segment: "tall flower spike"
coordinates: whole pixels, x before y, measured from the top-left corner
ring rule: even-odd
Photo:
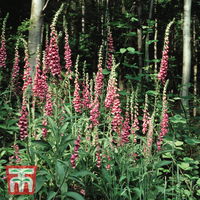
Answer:
[[[29,85],[30,86],[32,84],[32,80],[30,72],[31,70],[29,66],[29,60],[28,62],[29,58],[28,51],[28,47],[27,43],[23,38],[22,41],[23,41],[25,50],[24,49],[25,55],[24,62],[25,62],[24,66],[24,70],[23,79],[24,83],[22,88],[23,92],[25,92]]]
[[[72,168],[76,168],[76,161],[78,158],[78,152],[80,147],[81,137],[79,134],[78,136],[75,142],[74,141],[75,146],[74,147],[74,151],[72,155],[71,154],[70,163],[71,161]]]
[[[165,33],[164,45],[162,54],[162,58],[161,62],[160,69],[158,76],[158,78],[164,85],[165,83],[167,75],[168,65],[169,54],[168,56],[169,50],[169,37],[170,29],[172,25],[174,22],[174,20],[172,21],[167,25]]]
[[[18,52],[19,39],[16,44],[15,51],[15,55],[13,67],[12,76],[12,83],[13,87],[17,88],[18,86],[18,80],[20,67],[19,66],[19,50]]]
[[[145,147],[144,148],[144,153],[145,157],[147,157],[151,155],[151,151],[153,142],[153,137],[154,125],[155,111],[152,113],[152,115],[149,122],[149,128],[147,134],[147,143]]]
[[[12,163],[16,163],[16,164],[21,162],[21,160],[19,150],[19,146],[16,144],[15,144],[12,146],[14,150],[14,155],[10,157],[9,158],[10,162]]]
[[[168,132],[168,128],[169,118],[168,114],[167,101],[167,97],[166,93],[168,82],[169,81],[167,81],[163,90],[163,97],[162,101],[163,99],[162,106],[162,117],[160,127],[161,129],[158,137],[157,146],[158,151],[162,150],[161,149],[162,144],[163,140],[163,138]]]
[[[61,69],[60,60],[58,44],[58,37],[57,32],[55,28],[56,27],[52,27],[51,33],[50,36],[50,44],[48,49],[47,62],[49,66],[51,72],[53,76],[59,75],[58,76],[60,79],[61,75]]]
[[[112,127],[112,129],[117,133],[118,133],[119,136],[122,136],[120,135],[122,123],[123,121],[123,117],[121,115],[122,111],[120,107],[121,105],[119,97],[119,94],[116,94],[115,97],[111,111],[111,113],[113,116],[112,123],[111,121]]]
[[[94,93],[95,91],[95,96],[100,96],[102,92],[103,84],[103,75],[102,70],[103,72],[102,65],[103,58],[102,55],[102,49],[103,47],[102,44],[99,50],[98,57],[99,57],[98,62],[98,69],[95,81],[95,88]]]
[[[69,45],[69,36],[66,28],[65,30],[65,44],[64,48],[65,50],[64,55],[65,63],[65,67],[67,71],[67,74],[69,74],[71,78],[71,70],[72,65],[71,54],[71,49]]]
[[[36,60],[36,66],[34,83],[33,88],[33,94],[34,96],[39,98],[42,101],[44,101],[48,90],[48,86],[46,80],[47,78],[45,73],[43,71],[43,75],[40,68],[41,63],[40,65],[40,54],[38,50],[38,54]]]
[[[117,91],[117,84],[116,73],[115,71],[118,65],[115,64],[114,56],[112,60],[113,62],[113,66],[109,77],[107,89],[107,93],[106,96],[105,101],[104,103],[106,108],[111,108],[112,105]]]
[[[19,114],[21,114],[18,124],[20,131],[20,139],[23,140],[28,137],[28,112],[26,106],[26,101],[24,101],[22,107],[21,113]]]
[[[89,83],[89,77],[88,73],[86,73],[83,85],[83,89],[82,96],[83,97],[82,104],[83,108],[89,108],[90,106],[90,98]]]
[[[90,107],[91,111],[90,109],[90,121],[93,123],[90,125],[90,129],[91,128],[98,125],[99,124],[99,120],[98,119],[100,115],[99,109],[100,105],[99,100],[99,96],[101,95],[103,86],[103,81],[102,64],[102,50],[103,46],[101,45],[99,52],[98,69],[95,79],[94,96],[94,101],[91,101]]]
[[[8,13],[4,19],[2,29],[1,40],[0,55],[0,67],[6,67],[6,61],[7,57],[6,48],[6,43],[5,32],[6,24],[8,16]]]
[[[50,68],[49,64],[50,60],[49,61],[50,57],[48,56],[49,48],[49,39],[48,37],[49,33],[48,26],[46,26],[46,33],[45,44],[45,48],[43,58],[43,70],[45,74],[49,72]]]
[[[131,127],[131,133],[135,136],[134,141],[135,143],[136,141],[136,131],[140,130],[139,129],[139,123],[138,118],[139,114],[138,101],[138,87],[135,93],[135,97],[134,110],[134,120]]]
[[[110,31],[110,27],[108,31],[107,44],[107,52],[108,50],[107,55],[107,63],[106,61],[107,67],[108,69],[112,69],[113,59],[114,48],[113,41],[112,32]]]
[[[148,96],[146,93],[145,98],[145,104],[143,112],[143,119],[142,130],[143,134],[146,134],[147,130],[148,130],[149,120],[148,103]]]
[[[128,138],[130,134],[130,130],[131,128],[129,124],[130,124],[130,120],[129,109],[129,98],[127,98],[127,103],[126,108],[125,119],[123,124],[122,129],[121,135],[122,143],[126,143],[129,142],[129,138]]]
[[[74,96],[73,103],[72,101],[75,111],[81,113],[81,106],[82,108],[81,101],[80,92],[80,88],[78,80],[79,80],[78,64],[79,60],[79,56],[77,56],[75,68],[75,74],[76,72],[75,77],[74,85],[75,84]]]

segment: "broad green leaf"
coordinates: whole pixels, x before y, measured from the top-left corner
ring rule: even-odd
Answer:
[[[199,187],[200,185],[200,178],[199,178],[196,183]]]
[[[171,122],[176,124],[177,123],[187,124],[186,123],[186,119],[182,117],[183,116],[176,114],[178,115],[174,115],[173,117],[170,117],[170,120]]]
[[[72,176],[79,177],[83,177],[88,175],[93,176],[95,177],[96,176],[92,173],[88,171],[84,170],[80,171],[79,171],[72,174]]]
[[[183,162],[177,165],[179,166],[179,167],[184,170],[188,170],[191,169],[189,163]]]
[[[36,147],[37,150],[43,151],[47,151],[51,149],[51,145],[46,141],[42,140],[32,140],[31,143],[34,147]]]
[[[62,183],[64,178],[65,178],[65,171],[64,164],[62,163],[58,160],[57,159],[55,167],[56,175],[57,183],[60,184]]]
[[[129,37],[133,36],[137,36],[137,33],[135,32],[130,32],[125,35],[127,36],[131,36]]]
[[[123,54],[127,51],[126,48],[120,48],[120,53]]]
[[[56,192],[52,191],[51,191],[48,193],[47,200],[51,200],[52,199],[56,196]]]
[[[67,191],[66,196],[73,198],[75,200],[84,200],[83,196],[78,193],[74,192],[68,192]]]
[[[63,183],[61,187],[61,194],[67,193],[68,191],[68,187],[67,183]]]
[[[155,42],[158,42],[158,40],[150,40],[145,43],[149,45]]]
[[[124,90],[123,91],[119,91],[118,94],[125,96],[129,94]]]
[[[131,47],[128,47],[127,49],[130,54],[135,54],[135,48]]]
[[[152,96],[158,95],[158,92],[157,91],[149,90],[145,93]]]
[[[160,161],[157,163],[156,164],[156,168],[160,168],[160,167],[168,165],[172,163],[172,161],[164,160],[165,161]]]
[[[106,69],[103,69],[102,73],[105,75],[111,74],[110,73],[110,71]]]
[[[60,131],[59,129],[60,134],[65,134],[67,128],[69,124],[69,122],[66,122],[60,129]]]
[[[35,193],[36,193],[41,189],[44,184],[46,180],[46,176],[37,176],[36,179],[36,186]]]
[[[129,20],[132,22],[138,21],[138,19],[134,17],[133,17]]]
[[[184,143],[181,141],[177,141],[173,144],[175,144],[175,146],[182,146]]]
[[[200,140],[191,138],[187,138],[186,140],[185,138],[185,142],[190,145],[200,144]]]

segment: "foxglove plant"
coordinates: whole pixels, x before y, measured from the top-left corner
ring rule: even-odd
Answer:
[[[20,139],[23,140],[27,137],[28,137],[28,118],[27,101],[28,98],[27,93],[28,88],[32,83],[32,79],[30,73],[30,69],[28,60],[29,60],[28,50],[27,43],[26,41],[22,39],[25,48],[24,53],[25,51],[25,55],[24,62],[25,60],[24,69],[23,81],[24,81],[22,89],[23,93],[22,104],[21,115],[18,124],[20,131]]]
[[[102,44],[99,50],[98,59],[99,57],[98,62],[98,69],[95,81],[95,87],[94,92],[96,97],[99,97],[102,93],[103,83],[103,79],[104,77],[102,71],[103,71],[102,66],[103,57],[102,54],[102,49],[103,47]]]
[[[111,111],[112,116],[113,114],[112,123],[111,121],[113,132],[114,130],[117,134],[118,132],[119,137],[121,137],[121,128],[123,120],[123,117],[121,115],[122,111],[120,107],[121,107],[120,99],[119,98],[119,94],[116,94],[115,97]]]
[[[1,39],[0,55],[0,67],[6,67],[6,61],[7,57],[6,48],[6,43],[5,32],[6,24],[8,16],[8,14],[7,14],[3,22],[2,30]]]
[[[169,37],[170,29],[172,25],[174,22],[174,20],[170,22],[167,26],[165,33],[164,46],[162,54],[162,58],[160,68],[160,70],[158,74],[158,78],[164,85],[166,80],[168,67],[169,51]]]
[[[65,44],[64,48],[65,50],[64,55],[65,63],[65,67],[67,71],[67,75],[68,73],[71,77],[70,73],[71,74],[72,61],[71,58],[71,49],[69,45],[69,36],[66,28],[65,30]]]
[[[20,131],[20,139],[23,140],[28,137],[28,112],[26,106],[26,101],[24,101],[22,107],[22,109],[20,113],[21,114],[18,124]]]
[[[39,98],[42,101],[44,101],[46,97],[48,89],[48,85],[46,81],[47,78],[45,73],[41,71],[40,66],[40,55],[38,52],[38,55],[36,59],[35,75],[33,87],[33,94],[34,96]]]
[[[81,137],[79,134],[78,136],[75,142],[74,141],[75,146],[74,147],[74,151],[72,155],[71,154],[70,163],[71,161],[72,168],[76,168],[76,161],[78,158],[78,152],[80,147]]]
[[[83,85],[82,98],[82,104],[83,108],[89,108],[90,106],[90,97],[89,82],[89,76],[87,72],[85,78]]]
[[[79,113],[83,112],[81,110],[82,107],[80,93],[80,88],[78,80],[79,80],[78,64],[79,60],[79,56],[77,56],[77,58],[75,68],[75,79],[74,83],[75,85],[74,96],[73,103],[72,101],[75,111]]]
[[[148,96],[146,93],[145,98],[145,104],[143,112],[143,119],[142,130],[143,134],[146,134],[147,130],[148,130],[149,120],[148,103]]]
[[[100,115],[99,108],[100,106],[99,99],[95,97],[94,101],[90,104],[90,110],[91,108],[90,113],[90,122],[91,120],[90,128],[92,128],[98,125],[99,123],[99,119],[98,119]]]
[[[90,126],[90,128],[91,128],[98,125],[99,124],[99,120],[98,119],[100,115],[99,108],[100,106],[99,97],[102,93],[103,81],[102,64],[102,49],[103,47],[101,45],[99,52],[98,69],[97,74],[95,79],[94,96],[94,100],[91,102],[90,107],[90,121],[92,122]]]
[[[147,134],[147,143],[145,145],[144,149],[144,153],[145,157],[149,157],[151,155],[151,151],[153,142],[153,137],[154,127],[155,111],[154,111],[151,116],[149,123],[149,128]]]
[[[107,63],[106,61],[107,67],[108,69],[112,69],[113,59],[114,48],[113,41],[112,32],[110,31],[110,27],[108,31],[107,44],[107,53],[108,51],[107,56]]]
[[[46,95],[46,101],[44,109],[44,116],[51,116],[53,113],[53,106],[52,99],[52,95],[50,91],[49,89]],[[45,139],[47,135],[47,129],[45,127],[43,128],[42,129],[42,134]],[[47,126],[48,124],[46,117],[43,119],[42,125],[44,125],[42,126]]]
[[[50,70],[53,76],[59,75],[57,76],[60,77],[61,77],[61,69],[60,60],[58,44],[58,35],[56,30],[55,27],[52,27],[51,33],[50,36],[50,42],[48,50],[47,61],[48,66],[49,64],[48,68],[50,68]]]
[[[157,146],[158,151],[162,150],[161,149],[162,144],[163,140],[163,138],[168,132],[168,128],[169,118],[168,114],[167,101],[167,97],[166,93],[168,82],[169,81],[167,81],[163,90],[162,108],[162,115],[160,127],[161,129],[158,137]]]
[[[19,146],[16,144],[15,144],[12,146],[14,150],[14,155],[10,157],[9,156],[9,161],[12,163],[16,163],[17,164],[21,162],[21,160],[19,150]]]
[[[130,134],[130,125],[129,124],[130,122],[128,110],[127,112],[126,110],[125,119],[123,123],[121,136],[122,140],[122,143],[126,143],[130,141],[129,140],[128,138]]]
[[[134,136],[134,142],[138,141],[136,139],[136,131],[140,130],[139,129],[139,122],[138,118],[139,114],[138,101],[138,88],[135,93],[135,97],[134,108],[134,117],[131,127],[131,132]],[[132,96],[133,98],[133,94],[132,92]]]
[[[112,58],[113,64],[113,66],[109,77],[106,96],[104,103],[106,108],[111,108],[116,94],[117,92],[117,85],[116,72],[115,72],[117,65],[115,64],[114,57]]]
[[[19,53],[18,49],[19,41],[17,41],[15,49],[15,55],[13,67],[12,76],[12,83],[13,87],[17,88],[18,87],[17,83],[18,85],[19,70],[20,70],[19,63]]]
[[[24,70],[23,79],[24,83],[22,89],[24,93],[25,93],[25,92],[29,85],[30,86],[32,84],[32,80],[30,72],[31,70],[29,66],[29,60],[28,49],[27,44],[25,40],[23,40],[25,48],[25,55],[24,62],[25,62],[24,66]]]

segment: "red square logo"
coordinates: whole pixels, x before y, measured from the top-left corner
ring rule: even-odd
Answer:
[[[36,178],[36,172],[37,166],[6,166],[6,173],[8,186],[8,190],[9,194],[14,195],[33,195],[35,190]]]

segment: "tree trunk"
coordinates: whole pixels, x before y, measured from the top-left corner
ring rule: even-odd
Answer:
[[[192,0],[184,0],[184,15],[183,34],[183,61],[182,80],[182,89],[181,94],[183,106],[184,106],[187,110],[189,106],[189,102],[187,98],[186,98],[188,95],[190,78],[191,70],[191,33],[190,35],[191,27],[191,6]]]
[[[30,57],[29,61],[31,69],[31,75],[33,79],[35,69],[36,57],[37,48],[40,46],[41,42],[42,28],[43,22],[42,11],[44,6],[45,0],[32,0],[31,13],[31,15],[30,20],[31,24],[29,32],[28,42],[28,46]]]
[[[142,1],[140,0],[138,2],[137,8],[138,10],[138,15],[139,25],[137,29],[137,37],[138,35],[137,39],[138,51],[141,52],[142,52],[142,18],[141,20],[142,16]],[[142,71],[143,63],[143,58],[142,54],[139,54],[139,72],[141,75]]]

